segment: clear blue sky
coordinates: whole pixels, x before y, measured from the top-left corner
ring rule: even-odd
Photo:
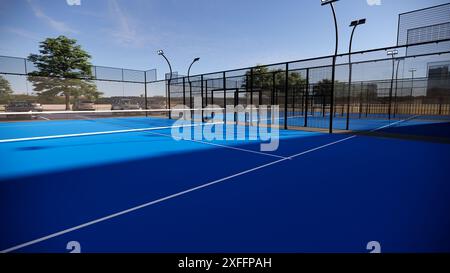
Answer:
[[[68,5],[66,0],[0,0],[0,55],[9,55],[23,57],[38,51],[38,42],[47,37],[54,37],[62,34],[75,39],[92,55],[94,64],[145,70],[157,67],[160,77],[167,69],[163,60],[155,54],[157,49],[163,49],[171,60],[175,71],[185,74],[188,66],[193,57],[200,56],[201,60],[192,70],[193,74],[223,70],[268,63],[279,62],[331,54],[334,46],[334,30],[330,7],[321,7],[320,0],[142,0],[81,0],[81,5]],[[346,51],[350,32],[348,25],[351,20],[366,17],[368,21],[355,36],[354,50],[360,50],[388,46],[396,44],[397,21],[399,13],[449,2],[446,0],[342,0],[336,3],[336,9],[340,26],[341,52]],[[381,5],[372,5],[379,1]]]

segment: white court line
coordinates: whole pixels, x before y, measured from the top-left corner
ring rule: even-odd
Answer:
[[[223,145],[215,143],[198,140],[192,139],[183,139],[181,140],[187,141],[204,144],[229,149],[241,151],[249,153],[251,153],[268,156],[285,159],[289,159],[289,157],[286,157],[278,155],[272,154],[256,151],[240,148],[231,146]],[[172,136],[170,135],[160,133],[150,132],[146,132],[153,135],[157,135],[161,136],[170,137],[172,138]]]
[[[375,132],[385,128],[387,128],[397,124],[405,122],[415,118],[419,116],[416,115],[411,117],[410,117],[406,119],[397,121],[398,122],[391,123],[375,129],[374,129],[369,132]]]
[[[39,116],[38,117],[40,118],[48,121],[52,119],[50,119],[45,117]]]
[[[192,127],[201,126],[205,124],[192,124],[190,125],[168,126],[158,127],[154,127],[134,129],[118,130],[107,131],[97,132],[84,133],[70,134],[59,135],[47,136],[43,136],[23,138],[7,139],[0,139],[0,143],[22,142],[26,141],[41,140],[53,139],[66,138],[74,137],[93,136],[99,135],[116,134],[120,133],[141,132],[157,130],[186,127]],[[208,125],[223,124],[223,122],[218,123],[205,123]]]
[[[355,135],[349,137],[323,145],[317,147],[291,156],[288,158],[284,158],[255,167],[223,178],[182,191],[168,196],[121,211],[83,224],[79,225],[39,238],[0,251],[0,253],[7,253],[54,238],[92,225],[133,212],[150,206],[168,200],[202,189],[231,179],[240,176],[265,168],[278,163],[286,161],[292,158],[298,157],[324,148],[349,140],[355,137]]]

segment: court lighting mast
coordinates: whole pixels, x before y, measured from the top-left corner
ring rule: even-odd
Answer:
[[[392,74],[390,87],[389,96],[388,114],[388,118],[390,121],[391,117],[391,107],[392,101],[393,85],[395,69],[395,56],[398,55],[398,50],[394,49],[394,50],[387,51],[387,55],[392,57]]]
[[[163,50],[159,50],[158,49],[157,54],[163,57],[166,61],[169,67],[170,74],[169,76],[167,88],[167,93],[168,91],[167,97],[168,99],[166,108],[170,109],[169,110],[169,119],[171,119],[170,102],[170,88],[172,77],[173,74],[171,65],[168,59],[165,55]]]
[[[200,58],[198,57],[196,58],[194,58],[194,59],[190,65],[188,69],[188,73],[187,73],[189,85],[190,93],[190,106],[191,110],[193,108],[192,101],[192,83],[190,79],[190,72],[192,65],[200,60]]]
[[[332,80],[331,87],[331,92],[330,97],[331,95],[330,108],[330,124],[329,133],[333,133],[333,128],[334,106],[334,91],[335,73],[335,69],[338,50],[338,28],[335,10],[333,4],[335,2],[339,0],[321,0],[321,4],[322,6],[326,5],[330,5],[332,12],[334,20],[335,30],[335,51],[333,56],[332,65],[332,77],[331,82]]]
[[[351,88],[352,78],[352,65],[351,60],[352,44],[354,33],[357,26],[362,25],[366,23],[366,19],[365,18],[353,21],[350,23],[350,27],[352,27],[352,29],[349,46],[349,85],[348,90],[347,109],[347,113],[346,130],[349,130],[349,125],[350,105]]]

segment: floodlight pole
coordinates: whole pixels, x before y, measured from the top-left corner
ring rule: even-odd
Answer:
[[[349,126],[350,106],[351,87],[352,81],[352,65],[351,60],[352,44],[354,33],[356,29],[357,26],[365,23],[365,19],[361,19],[357,21],[353,21],[350,26],[350,27],[354,27],[352,29],[349,46],[349,85],[348,89],[347,108],[347,115],[346,126],[346,130],[349,130]]]
[[[167,89],[168,95],[167,93],[168,102],[167,102],[168,104],[166,108],[170,109],[169,110],[169,119],[171,119],[171,113],[170,108],[171,110],[170,99],[170,88],[172,77],[173,74],[171,65],[167,57],[165,56],[163,51],[161,50],[159,50],[158,53],[158,55],[161,55],[166,61],[169,67],[170,74],[169,76]]]
[[[322,0],[322,5],[327,5],[329,4],[331,8],[333,16],[335,28],[335,50],[332,61],[332,74],[330,96],[331,96],[330,107],[330,115],[329,132],[330,134],[333,132],[333,128],[334,106],[334,91],[335,73],[335,69],[338,50],[338,26],[337,22],[336,15],[333,3],[337,1],[337,0],[324,1]]]
[[[192,108],[192,83],[190,79],[190,72],[192,65],[196,62],[200,60],[200,58],[195,58],[191,63],[188,69],[188,71],[187,75],[189,84],[190,92],[190,108]]]

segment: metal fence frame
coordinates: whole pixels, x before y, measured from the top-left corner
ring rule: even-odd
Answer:
[[[201,74],[191,76],[192,83],[198,82],[202,100],[202,106],[205,106],[205,97],[207,106],[208,94],[208,82],[211,81],[221,82],[216,89],[227,90],[227,83],[234,77],[242,77],[245,75],[233,76],[233,72],[246,72],[245,77],[249,77],[250,85],[246,91],[250,94],[250,103],[252,103],[254,94],[252,79],[255,77],[255,71],[262,67],[279,67],[280,69],[275,71],[269,72],[275,74],[280,73],[284,73],[285,82],[280,90],[271,92],[284,92],[284,102],[278,103],[283,110],[284,120],[283,128],[289,129],[288,114],[290,104],[288,98],[292,95],[295,99],[295,94],[290,94],[289,77],[289,72],[304,71],[306,76],[307,90],[311,90],[310,71],[313,69],[330,69],[333,55],[317,57],[286,62],[282,62],[265,65],[240,68]],[[393,46],[353,52],[349,55],[354,56],[362,55],[370,53],[388,51],[394,49],[405,49],[405,56],[396,58],[387,57],[352,62],[351,65],[380,62],[408,58],[414,59],[419,57],[434,56],[450,53],[450,49],[443,51],[412,55],[408,55],[408,49],[421,46],[434,45],[450,42],[450,38],[438,41],[426,42],[397,46]],[[179,77],[172,79],[171,87],[171,92],[167,94],[168,108],[172,107],[171,100],[172,94],[182,95],[184,105],[187,100],[192,101],[192,94],[186,94],[185,82],[187,77]],[[292,65],[317,61],[327,61],[328,59],[330,63],[316,66],[307,66],[300,68],[296,68]],[[391,107],[394,99],[392,89],[388,97],[389,105]],[[336,64],[336,68],[350,66],[348,62],[341,62]],[[348,56],[349,52],[336,55],[338,59]],[[336,101],[336,96],[332,98],[322,98],[324,101],[328,99],[332,101]],[[307,114],[305,118],[304,127],[308,126]],[[399,80],[395,79],[396,84],[395,89],[397,87]],[[330,115],[330,119],[334,118],[335,114]],[[389,115],[389,119],[396,117],[394,116]],[[347,111],[347,117],[351,113]],[[387,80],[395,81],[393,79],[386,79]],[[332,132],[333,128],[328,128]],[[309,91],[304,94],[310,94]],[[206,88],[206,96],[204,95]],[[174,82],[178,83],[175,86]]]

